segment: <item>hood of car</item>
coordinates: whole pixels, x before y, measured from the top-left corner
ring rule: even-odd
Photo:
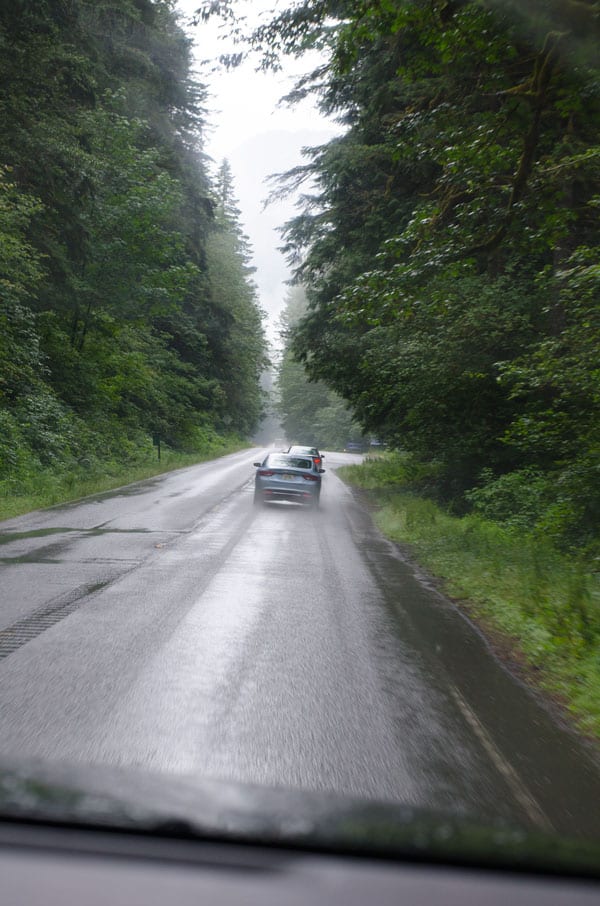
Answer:
[[[373,802],[310,791],[270,788],[191,776],[158,774],[98,766],[70,765],[29,762],[24,764],[0,766],[0,819],[100,828],[188,839],[218,840],[415,861],[600,877],[600,841],[571,840],[538,833],[500,823],[489,826],[447,814],[440,814],[399,804]]]

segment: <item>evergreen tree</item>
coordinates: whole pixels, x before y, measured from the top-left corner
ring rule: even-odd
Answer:
[[[323,380],[350,403],[363,427],[436,464],[440,494],[458,506],[465,506],[465,491],[485,481],[492,492],[495,482],[511,474],[521,487],[521,469],[545,474],[551,499],[538,523],[579,541],[597,532],[600,504],[594,468],[600,443],[597,376],[593,350],[597,350],[600,87],[597,59],[598,24],[594,2],[534,4],[405,0],[307,0],[280,13],[249,37],[269,66],[283,53],[300,54],[317,45],[327,54],[327,62],[300,83],[292,98],[315,90],[322,108],[347,124],[346,134],[313,151],[309,162],[288,174],[289,189],[310,178],[317,184],[303,212],[286,227],[287,250],[308,293],[309,311],[295,331],[292,349],[314,379]]]
[[[281,338],[283,342],[283,354],[278,368],[277,391],[277,407],[285,435],[291,443],[313,444],[323,449],[343,449],[349,439],[359,439],[361,432],[354,420],[346,402],[323,382],[310,380],[303,365],[294,358],[291,347],[294,330],[307,312],[307,299],[304,287],[294,286],[289,291],[281,319]]]
[[[252,278],[251,251],[248,239],[242,229],[229,162],[224,160],[219,169],[216,181],[215,227],[208,241],[207,256],[211,287],[211,295],[217,318],[213,338],[215,365],[224,391],[222,419],[227,419],[226,424],[245,434],[250,434],[255,431],[263,414],[263,396],[260,386],[260,378],[268,363],[266,345],[262,324],[263,313],[258,306],[256,288]]]
[[[209,273],[209,247],[225,228],[217,222],[212,184],[202,152],[205,88],[192,75],[190,42],[180,27],[172,0],[38,0],[17,0],[0,6],[0,292],[0,424],[0,480],[6,488],[24,487],[40,467],[71,469],[80,461],[137,455],[154,431],[175,448],[194,449],[214,430],[249,432],[260,414],[259,363],[264,355],[264,340],[249,273],[239,261],[239,240],[222,249],[221,273],[238,270],[238,299],[219,298],[219,271]]]

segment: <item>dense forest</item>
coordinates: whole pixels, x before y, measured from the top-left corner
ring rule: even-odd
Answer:
[[[560,543],[597,551],[600,520],[600,259],[600,84],[598,60],[600,25],[597,2],[477,0],[304,0],[276,15],[248,36],[264,67],[277,66],[284,57],[320,48],[324,63],[298,83],[290,101],[313,94],[322,110],[347,126],[344,135],[307,152],[306,162],[287,174],[280,191],[305,189],[303,208],[285,229],[285,247],[308,296],[309,312],[295,325],[289,346],[311,379],[323,382],[349,403],[362,429],[413,455],[423,466],[424,487],[459,514],[473,507],[494,519],[531,526]]]
[[[280,417],[284,435],[291,443],[305,443],[318,445],[324,449],[343,450],[348,441],[362,441],[362,430],[355,421],[347,403],[342,397],[320,380],[310,380],[301,362],[297,360],[293,353],[295,330],[308,311],[308,302],[305,290],[300,284],[290,288],[285,301],[280,323],[280,335],[282,351],[277,370],[276,410]]]
[[[192,75],[191,44],[179,24],[175,4],[164,0],[15,0],[0,6],[0,493],[25,493],[39,472],[87,470],[108,459],[125,460],[152,454],[152,436],[179,450],[200,451],[225,434],[248,437],[259,423],[263,405],[260,376],[265,367],[266,347],[246,240],[240,228],[231,175],[226,162],[212,178],[202,148],[205,89]]]

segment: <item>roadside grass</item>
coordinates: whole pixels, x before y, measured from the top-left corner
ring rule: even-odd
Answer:
[[[189,453],[181,453],[162,447],[161,460],[157,461],[157,451],[144,451],[140,457],[126,463],[110,460],[78,465],[69,470],[54,471],[50,469],[41,470],[24,484],[16,485],[7,480],[0,482],[0,521],[39,509],[67,502],[113,489],[171,471],[200,463],[216,457],[239,451],[249,446],[248,442],[230,435],[212,443],[204,449]]]
[[[416,560],[441,581],[443,588],[487,633],[502,638],[502,649],[510,651],[509,657],[523,666],[531,682],[546,691],[570,713],[577,727],[586,734],[600,739],[600,576],[592,571],[590,564],[557,550],[545,539],[522,529],[504,527],[475,515],[455,517],[414,491],[414,467],[408,459],[393,456],[380,460],[368,460],[361,466],[342,467],[337,474],[349,483],[365,489],[376,508],[373,519],[388,538],[406,545]]]

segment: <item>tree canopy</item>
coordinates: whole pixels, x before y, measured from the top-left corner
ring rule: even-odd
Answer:
[[[311,183],[302,212],[287,225],[284,242],[298,280],[306,287],[310,309],[295,329],[291,348],[312,379],[324,382],[348,402],[364,430],[373,433],[435,465],[440,495],[459,509],[476,499],[472,491],[485,487],[489,502],[497,485],[503,495],[510,480],[523,489],[523,474],[542,476],[547,490],[535,518],[544,530],[580,544],[597,535],[600,504],[597,465],[600,448],[599,322],[600,86],[597,55],[599,22],[594,2],[520,3],[482,0],[304,0],[278,14],[248,38],[266,66],[276,65],[281,55],[321,47],[325,62],[299,82],[292,99],[313,91],[322,109],[347,125],[344,135],[308,152],[306,163],[287,174],[287,190]]]
[[[310,380],[303,366],[294,356],[291,348],[295,329],[306,314],[308,305],[306,294],[302,286],[297,285],[289,289],[282,314],[280,335],[283,348],[277,371],[276,406],[286,438],[291,443],[313,444],[323,449],[332,450],[342,450],[349,440],[361,440],[362,431],[355,421],[346,401],[320,380]]]
[[[261,317],[234,208],[221,211],[221,184],[209,174],[203,148],[205,87],[192,75],[190,42],[180,26],[171,0],[38,0],[17,0],[0,8],[0,291],[0,477],[15,488],[31,471],[53,463],[71,464],[113,453],[121,457],[148,443],[153,432],[177,449],[195,449],[206,432],[226,431],[248,436],[259,423],[262,408],[259,378],[266,356]]]

